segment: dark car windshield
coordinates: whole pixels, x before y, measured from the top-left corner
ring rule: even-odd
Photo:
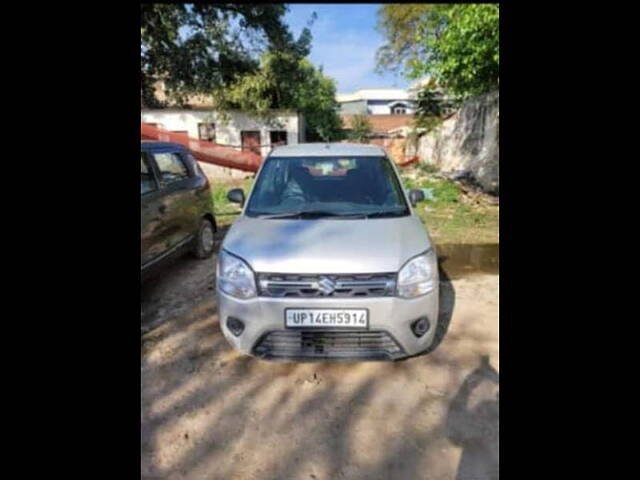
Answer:
[[[381,155],[373,157],[304,157],[268,158],[257,180],[246,211],[247,216],[258,217],[287,218],[296,217],[303,218],[338,217],[353,218],[368,216],[374,218],[409,215],[409,211],[399,182],[389,160]]]

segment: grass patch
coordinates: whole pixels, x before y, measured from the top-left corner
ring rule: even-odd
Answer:
[[[432,189],[435,199],[428,202],[434,206],[443,207],[459,203],[462,195],[462,193],[456,184],[453,183],[446,180],[429,177],[420,177],[416,178],[403,178],[406,188],[411,189]]]
[[[212,197],[214,208],[214,213],[217,225],[222,226],[231,224],[242,210],[239,205],[228,201],[227,196],[228,191],[234,188],[242,188],[247,198],[253,184],[254,178],[248,178],[247,179],[235,178],[223,179],[218,178],[214,179],[210,179]]]
[[[466,197],[455,183],[447,180],[434,177],[429,170],[419,167],[401,169],[402,181],[407,189],[418,188],[429,188],[433,190],[434,200],[427,200],[418,204],[415,210],[427,227],[434,241],[440,244],[472,244],[499,243],[499,206],[479,205]]]
[[[439,244],[490,244],[499,243],[499,206],[479,205],[466,198],[466,197],[454,182],[434,177],[430,169],[418,166],[401,169],[401,175],[404,186],[408,189],[417,188],[428,188],[433,189],[434,200],[421,201],[415,210],[427,227],[434,241]],[[239,206],[228,201],[226,197],[228,191],[233,188],[242,188],[248,197],[254,178],[242,179],[237,178],[221,179],[210,179],[217,225],[222,226],[231,224],[237,217],[241,210]]]

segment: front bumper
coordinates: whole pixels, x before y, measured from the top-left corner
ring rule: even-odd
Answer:
[[[233,347],[244,353],[272,360],[393,360],[417,354],[427,349],[433,341],[438,321],[438,287],[431,292],[415,299],[404,299],[396,297],[337,298],[289,298],[257,297],[247,300],[240,300],[217,290],[220,326],[225,337]],[[302,331],[285,328],[285,308],[365,308],[369,310],[369,326],[367,330],[353,330],[349,332],[333,329],[306,329]],[[410,325],[419,318],[425,316],[429,319],[430,327],[422,337],[416,337]],[[228,317],[235,317],[244,323],[244,331],[236,337],[226,325]],[[296,342],[300,343],[300,349],[285,353],[277,348],[287,343],[289,347]],[[349,333],[336,335],[336,332]]]

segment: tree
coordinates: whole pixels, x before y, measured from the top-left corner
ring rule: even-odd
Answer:
[[[338,113],[339,105],[336,99],[336,85],[334,80],[324,75],[321,68],[316,69],[307,59],[301,61],[301,68],[306,71],[305,80],[298,85],[296,94],[298,107],[304,116],[308,141],[336,141],[344,138],[342,120]]]
[[[466,97],[484,93],[498,86],[499,76],[499,4],[457,4],[449,7],[445,19],[445,26],[440,35],[430,30],[428,25],[424,25],[419,31],[420,38],[424,41],[432,55],[428,63],[415,63],[412,74],[415,78],[428,72],[441,81],[452,94],[458,97]]]
[[[386,70],[397,72],[406,73],[412,60],[418,58],[422,58],[426,55],[425,46],[416,40],[416,33],[418,26],[425,22],[430,14],[437,7],[429,4],[385,4],[377,11],[378,18],[377,29],[388,41],[376,51],[377,71],[381,73]]]
[[[433,84],[427,84],[418,92],[416,104],[415,119],[415,123],[416,127],[425,129],[429,131],[440,125],[444,112],[444,107],[441,95],[435,88]]]
[[[425,75],[431,75],[438,85],[442,86],[446,91],[458,99],[480,94],[497,87],[499,82],[499,4],[438,4],[426,6],[422,11],[403,17],[396,11],[389,11],[382,7],[379,24],[385,31],[387,42],[378,53],[378,66],[382,69],[393,67],[393,60],[384,61],[396,54],[405,74],[409,78],[418,78]]]
[[[373,129],[371,124],[368,118],[364,115],[354,115],[348,137],[349,139],[359,143],[365,143],[368,138],[372,135]]]
[[[415,115],[415,123],[416,127],[425,129],[429,131],[440,125],[445,116],[459,106],[459,102],[446,97],[436,83],[433,78],[429,78],[427,82],[425,82],[417,93]]]
[[[254,73],[241,77],[233,84],[225,88],[219,88],[213,93],[220,112],[238,109],[267,121],[273,121],[273,110],[289,109],[300,111],[304,116],[308,139],[312,141],[317,140],[329,141],[341,139],[342,130],[341,120],[337,112],[339,106],[335,98],[336,89],[334,80],[325,76],[320,69],[316,68],[306,59],[294,54],[269,51],[263,55],[259,69]]]
[[[189,96],[196,94],[209,94],[211,90],[230,84],[243,75],[253,72],[259,67],[258,56],[268,48],[303,56],[308,54],[311,40],[309,29],[304,29],[299,39],[295,41],[283,20],[287,7],[283,4],[151,4],[141,3],[141,94],[143,103],[152,106],[158,106],[162,103],[154,93],[156,82],[162,81],[167,95],[173,104],[183,104]]]
[[[142,101],[148,106],[164,106],[153,91],[157,82],[162,80],[171,104],[184,105],[191,96],[199,94],[213,98],[216,110],[224,117],[229,110],[238,109],[272,122],[274,109],[288,109],[300,111],[303,115],[310,139],[335,140],[340,138],[342,126],[335,97],[335,82],[313,66],[306,58],[310,52],[311,38],[310,28],[316,17],[315,12],[298,39],[294,39],[282,19],[287,7],[282,4],[142,4],[141,65]]]

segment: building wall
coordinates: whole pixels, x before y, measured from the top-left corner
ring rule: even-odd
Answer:
[[[345,114],[361,114],[365,115],[368,114],[367,104],[365,100],[357,100],[353,101],[342,102],[340,105],[340,113]]]
[[[374,138],[368,140],[367,143],[372,145],[376,145],[384,148],[387,153],[392,160],[396,163],[402,163],[406,160],[405,153],[405,148],[406,138]]]
[[[368,110],[370,114],[391,114],[391,109],[390,105],[397,100],[368,100],[367,103]],[[411,114],[414,113],[414,109],[411,106],[411,102],[404,100],[398,100],[407,103],[407,114]]]
[[[225,125],[218,117],[217,113],[210,110],[164,109],[160,110],[141,110],[141,121],[147,123],[155,123],[170,131],[186,131],[188,136],[197,139],[198,135],[198,123],[215,123],[216,142],[222,144],[241,148],[241,131],[260,131],[261,153],[263,157],[267,155],[271,149],[269,132],[283,130],[287,132],[287,144],[298,144],[300,140],[304,141],[304,132],[300,127],[302,117],[295,112],[283,112],[276,115],[274,125],[269,125],[242,112],[231,112],[229,123]]]
[[[389,103],[392,101],[384,100],[368,100],[367,103],[368,110],[370,114],[390,114]]]
[[[445,121],[437,128],[420,137],[417,144],[408,144],[405,152],[408,157],[418,155],[420,162],[432,164],[442,171],[463,170],[469,169],[485,192],[499,195],[499,91],[495,91],[466,100],[459,110]]]
[[[406,114],[404,115],[390,115],[367,115],[367,118],[371,124],[374,132],[381,133],[385,133],[392,129],[393,129],[405,126],[412,126],[414,119],[413,115]],[[350,129],[355,115],[341,115],[345,129]]]

